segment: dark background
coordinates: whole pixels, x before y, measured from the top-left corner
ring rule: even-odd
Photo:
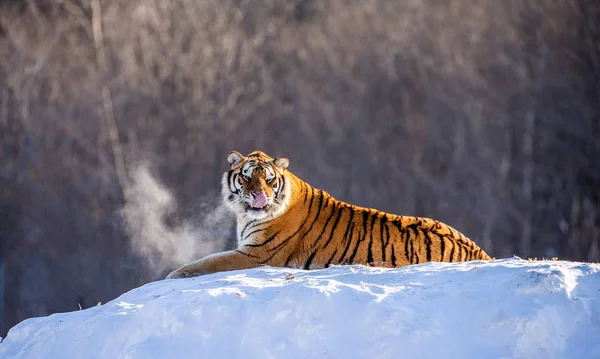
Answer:
[[[462,231],[495,257],[520,256],[597,262],[600,257],[600,8],[595,0],[405,0],[135,0],[0,1],[0,335],[25,318],[92,306],[109,300],[134,287],[161,278],[185,260],[233,246],[231,218],[222,216],[217,201],[228,152],[260,149],[274,156],[289,156],[291,170],[311,184],[347,202],[401,214],[438,218]]]

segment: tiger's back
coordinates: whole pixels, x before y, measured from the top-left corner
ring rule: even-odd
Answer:
[[[304,183],[299,186],[302,199],[295,210],[291,210],[277,219],[271,221],[249,225],[240,232],[242,240],[239,250],[246,253],[263,257],[266,264],[274,266],[285,266],[309,269],[320,268],[338,264],[361,264],[386,267],[397,267],[430,261],[449,262],[491,259],[488,255],[472,241],[453,228],[439,221],[427,218],[395,215],[368,208],[358,207],[335,199],[326,192]]]
[[[314,188],[287,170],[289,163],[287,158],[272,158],[260,151],[245,156],[233,151],[229,156],[230,170],[225,173],[222,180],[222,194],[225,205],[237,216],[238,249],[214,254],[183,266],[170,274],[167,278],[176,278],[227,270],[250,268],[262,265],[311,269],[340,264],[360,264],[387,267],[397,267],[431,261],[450,262],[491,259],[483,250],[457,230],[439,221],[428,218],[396,215],[369,208],[358,207],[335,199],[325,191]]]

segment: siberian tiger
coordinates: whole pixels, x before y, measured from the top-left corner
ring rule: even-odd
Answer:
[[[325,191],[313,187],[288,171],[289,161],[286,157],[273,158],[258,150],[245,156],[234,151],[227,158],[230,168],[222,177],[222,195],[225,206],[237,216],[237,249],[213,254],[183,266],[169,274],[166,278],[179,278],[225,271],[251,268],[263,265],[312,269],[342,264],[358,264],[387,267],[397,267],[429,261],[452,262],[491,259],[483,250],[457,230],[437,220],[427,218],[389,214],[374,209],[358,207],[335,199]]]

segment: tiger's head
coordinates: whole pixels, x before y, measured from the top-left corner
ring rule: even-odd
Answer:
[[[290,184],[286,182],[284,174],[289,164],[289,160],[285,156],[274,159],[262,152],[256,151],[244,156],[238,152],[234,151],[229,153],[227,158],[230,168],[222,177],[222,194],[225,205],[238,216],[244,216],[254,220],[280,216],[285,210],[289,202],[290,194]]]

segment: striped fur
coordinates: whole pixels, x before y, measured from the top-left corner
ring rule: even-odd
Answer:
[[[233,151],[229,156],[230,170],[223,175],[222,192],[224,203],[237,216],[237,231],[238,247],[233,250],[213,254],[186,265],[172,272],[167,278],[178,278],[224,271],[257,267],[263,265],[312,269],[341,264],[358,264],[387,267],[398,267],[430,261],[453,262],[491,259],[483,250],[457,230],[439,221],[427,218],[395,215],[368,208],[359,207],[336,200],[325,191],[312,187],[287,170],[288,162],[287,157],[274,159],[262,152],[257,151],[245,156]],[[251,204],[257,194],[263,192],[269,203],[261,209],[252,208]]]

